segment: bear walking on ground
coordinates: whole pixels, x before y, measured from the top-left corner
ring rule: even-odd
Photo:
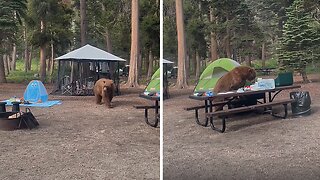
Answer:
[[[246,81],[253,81],[256,77],[256,73],[254,69],[250,67],[244,66],[240,66],[236,67],[226,74],[219,79],[216,84],[213,91],[214,91],[215,94],[217,94],[221,92],[225,92],[238,89],[245,86]],[[214,109],[218,110],[222,110],[223,107],[219,106],[218,106]],[[218,99],[215,101],[222,101],[221,99],[219,100]]]
[[[108,108],[112,108],[111,103],[113,97],[114,89],[114,84],[112,80],[104,78],[100,78],[95,84],[94,87],[94,92],[97,104],[101,104],[102,103],[101,100],[103,100],[103,101]]]

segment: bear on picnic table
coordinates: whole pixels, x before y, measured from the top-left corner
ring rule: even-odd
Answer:
[[[102,103],[101,100],[103,100],[103,101],[108,108],[112,108],[111,103],[113,97],[114,89],[114,84],[112,80],[104,78],[100,78],[95,84],[94,87],[94,92],[97,104],[101,104]]]
[[[255,80],[256,76],[256,73],[254,69],[250,67],[244,66],[240,66],[236,67],[226,74],[219,79],[216,84],[213,91],[214,91],[215,94],[217,94],[221,92],[226,92],[234,90],[238,90],[240,88],[245,86],[246,82],[247,81],[251,81]],[[218,106],[214,109],[218,110],[222,110],[223,107],[219,106]],[[221,100],[215,100],[218,101],[223,101]]]

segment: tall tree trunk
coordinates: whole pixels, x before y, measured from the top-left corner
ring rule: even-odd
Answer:
[[[30,47],[30,48],[28,60],[28,70],[31,71],[32,66],[33,52],[33,46]]]
[[[251,68],[251,60],[250,55],[246,55],[248,56],[245,56],[247,66],[250,66]]]
[[[147,79],[150,80],[152,75],[153,69],[153,56],[151,48],[149,51],[148,58],[148,62],[149,60],[148,66]]]
[[[82,46],[86,45],[87,41],[87,25],[86,8],[86,0],[80,0],[80,19],[81,23],[80,25],[81,41],[81,46]]]
[[[217,50],[218,48],[216,36],[216,32],[212,30],[210,34],[211,42],[211,60],[213,61],[217,59],[218,59],[218,52]],[[210,20],[211,24],[216,24],[216,17],[214,15],[213,9],[214,8],[210,7]]]
[[[265,68],[266,59],[265,54],[266,53],[265,46],[265,42],[263,42],[262,45],[262,49],[261,53],[262,53],[261,57],[262,61],[262,67]]]
[[[24,47],[25,45],[24,49],[25,47],[24,54],[25,67],[25,71],[26,73],[29,69],[28,70],[29,64],[29,53],[27,37],[27,30],[25,26],[23,34],[24,40]]]
[[[48,58],[47,70],[49,73],[50,74],[51,74],[51,70],[53,59],[54,53],[53,48],[53,44],[51,40],[50,45],[50,58]]]
[[[4,69],[5,75],[8,75],[10,72],[9,66],[9,62],[7,56],[8,55],[3,54],[5,55],[0,55],[1,56],[2,56],[3,61],[4,65]]]
[[[130,87],[135,87],[139,86],[138,81],[138,70],[139,56],[140,58],[139,51],[140,51],[139,48],[139,0],[132,0],[132,5],[131,24],[131,29],[132,27],[131,36],[131,47],[130,60],[130,64],[128,80],[127,85]]]
[[[301,73],[302,78],[304,83],[308,83],[309,82],[306,71],[305,70],[301,70],[300,75]]]
[[[186,76],[188,80],[190,76],[190,57],[187,49],[186,59],[185,66]]]
[[[107,52],[112,53],[112,46],[110,37],[109,32],[107,28],[105,28],[105,40],[106,48]]]
[[[54,70],[54,46],[52,42],[51,44],[51,59],[50,74],[51,78],[52,78]]]
[[[195,72],[196,76],[196,79],[199,79],[200,75],[200,57],[198,51],[196,51],[196,74]]]
[[[5,73],[4,60],[2,55],[0,53],[0,83],[6,83],[7,82],[6,79]]]
[[[226,30],[227,34],[225,44],[225,48],[226,54],[228,58],[231,58],[232,55],[230,41],[231,35],[229,21],[229,17],[227,17],[227,28]]]
[[[193,51],[191,58],[192,62],[191,60],[191,70],[189,71],[193,72],[190,74],[195,75],[196,75],[196,65],[197,67],[196,60],[196,52],[198,50]]]
[[[6,55],[7,63],[8,74],[12,71],[11,64],[12,61],[11,60],[10,55]]]
[[[176,83],[177,88],[181,88],[179,89],[185,88],[189,85],[187,85],[186,66],[186,44],[185,39],[184,24],[183,5],[183,0],[177,0],[175,1],[176,5],[176,22],[177,26],[178,46],[178,68],[177,85]]]
[[[80,26],[81,38],[81,46],[83,46],[87,44],[87,28],[88,30],[87,16],[86,12],[87,8],[86,0],[80,0],[80,20],[81,22]],[[90,67],[89,63],[82,63],[83,65],[82,72],[80,71],[82,70],[78,69],[80,75],[82,73],[83,77],[85,78],[89,76],[90,72]],[[73,64],[77,65],[77,63],[75,63]],[[73,68],[75,68],[74,65]]]
[[[228,58],[231,58],[232,52],[231,54],[230,40],[230,31],[228,27],[227,32],[227,34],[225,48],[226,54]]]
[[[11,66],[11,70],[14,70],[12,71],[16,70],[16,44],[13,44],[12,53]]]
[[[40,79],[43,83],[45,81],[46,77],[46,44],[42,44],[40,47]],[[45,28],[45,23],[42,19],[40,23],[41,25],[41,32],[43,32]]]

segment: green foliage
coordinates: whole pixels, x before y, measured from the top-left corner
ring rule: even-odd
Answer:
[[[277,59],[273,58],[266,60],[265,68],[278,68],[278,63]],[[260,60],[254,60],[256,61],[252,61],[252,64],[255,69],[258,69],[263,68],[262,63],[262,61]]]
[[[301,73],[306,73],[306,66],[310,63],[315,60],[319,60],[319,58],[314,58],[320,56],[317,54],[319,51],[320,35],[315,28],[311,26],[314,20],[311,18],[310,13],[306,12],[304,8],[303,0],[295,0],[293,4],[287,9],[287,13],[288,19],[285,25],[284,24],[283,37],[281,38],[281,42],[278,55],[280,64],[282,69],[290,69],[295,70]]]
[[[4,42],[5,41],[14,41],[15,37],[16,36],[14,36],[17,31],[18,23],[21,22],[21,17],[25,16],[26,4],[26,0],[20,0],[12,1],[4,0],[0,0],[0,47]],[[1,48],[2,52],[0,50],[0,54],[4,53],[3,52],[3,48]]]
[[[175,13],[175,4],[173,0],[167,0],[162,2],[164,2],[163,8],[164,10],[163,15],[164,13],[163,22],[163,50],[164,58],[167,59],[174,61],[176,58],[177,60],[177,34],[176,30]]]
[[[38,72],[39,61],[34,59],[32,62],[33,62],[31,66],[31,71],[25,72],[24,69],[24,61],[22,60],[17,60],[16,66],[16,70],[15,71],[11,71],[7,78],[7,81],[13,83],[27,83],[32,80],[34,79],[38,79],[40,78],[34,75],[39,73]]]

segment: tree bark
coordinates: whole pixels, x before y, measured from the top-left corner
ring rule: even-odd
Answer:
[[[11,66],[11,70],[14,70],[12,71],[16,70],[16,44],[13,44],[12,53]]]
[[[27,30],[25,26],[23,34],[24,38],[24,47],[25,45],[24,49],[25,47],[24,54],[25,68],[25,72],[26,72],[30,69],[28,68],[29,66],[29,53],[27,37]]]
[[[199,79],[200,75],[200,57],[198,51],[196,51],[196,74],[195,72],[196,76],[196,79]]]
[[[11,65],[11,60],[10,55],[6,55],[7,63],[8,74],[10,74],[11,70],[12,72]]]
[[[81,24],[80,24],[81,42],[80,41],[82,47],[83,46],[87,44],[87,28],[88,30],[87,16],[86,12],[87,8],[86,0],[80,0],[80,18]],[[81,68],[77,70],[79,73],[80,74],[82,74],[84,78],[88,77],[90,73],[90,67],[89,63],[82,63],[82,71],[80,70]],[[71,67],[74,68],[74,73],[76,69],[75,69],[78,63],[73,63],[76,65]]]
[[[211,41],[211,60],[213,61],[217,59],[218,59],[218,50],[217,52],[218,47],[217,42],[216,35],[215,31],[211,31],[210,35]],[[216,24],[216,17],[214,15],[213,9],[214,8],[210,7],[210,20],[211,24]]]
[[[251,68],[251,60],[250,55],[246,55],[248,56],[245,56],[247,66],[250,66]]]
[[[131,30],[132,28],[131,35],[131,47],[130,60],[130,64],[128,80],[127,85],[130,87],[135,87],[139,86],[138,81],[138,64],[140,56],[139,53],[140,49],[139,51],[139,0],[132,0],[132,5],[131,24]]]
[[[46,44],[42,44],[40,47],[40,79],[43,83],[45,81],[46,77]],[[41,32],[43,32],[45,28],[45,23],[42,19],[40,23],[41,25]]]
[[[80,0],[80,19],[81,23],[80,25],[81,41],[81,46],[82,46],[86,45],[87,41],[87,27],[86,10],[86,0]]]
[[[177,0],[175,1],[176,5],[176,22],[177,26],[178,46],[178,73],[176,86],[181,89],[184,88],[185,88],[189,85],[187,84],[186,67],[186,44],[185,39],[184,24],[183,5],[183,0]]]
[[[29,52],[31,53],[29,53],[28,62],[28,70],[30,71],[32,67],[33,51],[33,47],[32,45]]]
[[[228,27],[227,29],[227,35],[226,39],[225,43],[226,41],[225,46],[226,54],[228,58],[231,58],[232,52],[231,54],[230,40],[230,31]]]
[[[2,57],[4,65],[4,71],[6,76],[9,75],[10,71],[9,66],[8,62],[9,63],[7,56],[8,55],[3,54],[5,55],[0,55]]]
[[[301,70],[300,75],[301,73],[302,78],[304,83],[308,83],[309,82],[306,71],[305,70]]]
[[[262,45],[262,49],[261,53],[262,53],[261,57],[262,61],[262,67],[265,68],[266,59],[265,54],[266,53],[265,46],[265,42],[263,42]]]
[[[7,82],[6,79],[5,73],[4,60],[2,55],[0,53],[0,83],[6,83]]]
[[[149,60],[148,66],[147,79],[150,80],[152,75],[153,69],[153,55],[151,49],[149,51],[148,58],[148,62]]]
[[[54,46],[52,42],[51,44],[51,58],[50,73],[51,79],[53,78],[52,75],[53,77],[54,67]]]

